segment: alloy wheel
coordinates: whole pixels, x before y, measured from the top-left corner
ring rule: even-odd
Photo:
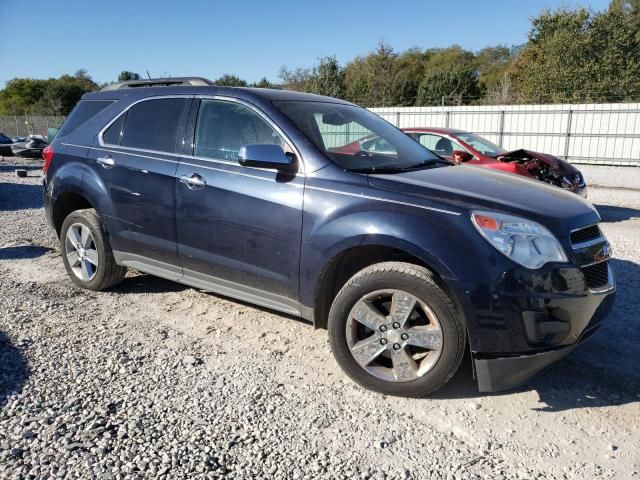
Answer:
[[[424,376],[435,366],[442,352],[443,334],[438,318],[431,308],[423,301],[411,294],[401,290],[389,289],[371,292],[358,300],[351,310],[346,325],[346,338],[352,356],[365,371],[382,380],[393,382],[408,382]]]
[[[86,282],[90,281],[95,277],[98,267],[98,255],[94,238],[89,228],[81,223],[74,223],[68,228],[65,240],[65,253],[70,267],[76,277]]]

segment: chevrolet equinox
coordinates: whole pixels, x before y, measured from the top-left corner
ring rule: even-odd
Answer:
[[[74,283],[89,290],[105,290],[119,283],[130,268],[306,319],[316,327],[326,328],[336,361],[351,379],[370,389],[392,395],[423,396],[443,386],[455,374],[468,347],[480,391],[497,391],[519,385],[590,337],[613,307],[615,284],[609,263],[610,247],[598,225],[601,217],[589,202],[562,189],[509,173],[451,164],[370,111],[339,99],[283,90],[217,87],[207,80],[193,77],[124,82],[84,96],[44,152],[44,209],[59,239],[64,265]],[[372,135],[380,139],[382,149],[344,152],[340,147]]]

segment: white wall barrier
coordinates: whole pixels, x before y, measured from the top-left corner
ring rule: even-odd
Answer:
[[[448,107],[383,107],[370,109],[398,127],[442,127],[455,128],[480,134],[509,150],[523,148],[552,154],[574,163],[636,166],[640,166],[640,103],[622,104],[591,104],[472,106]]]

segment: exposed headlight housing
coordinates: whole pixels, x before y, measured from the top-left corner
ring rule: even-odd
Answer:
[[[473,211],[471,217],[474,226],[485,239],[500,252],[515,262],[529,269],[538,269],[550,262],[568,262],[567,258],[563,248],[555,236],[545,227],[535,222],[519,217],[500,213],[481,211]]]

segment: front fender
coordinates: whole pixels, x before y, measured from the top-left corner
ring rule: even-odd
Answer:
[[[305,210],[301,262],[301,300],[304,305],[314,305],[316,290],[323,271],[339,255],[352,248],[366,246],[389,247],[406,253],[416,258],[429,267],[445,281],[455,283],[459,276],[457,271],[463,271],[461,263],[467,262],[451,243],[453,238],[465,243],[464,239],[469,235],[466,217],[379,202],[349,196],[343,205],[332,210],[329,216],[319,212]],[[317,198],[311,200],[307,198],[305,205],[322,205],[326,203]],[[335,206],[343,200],[335,197],[331,199]],[[312,196],[321,195],[313,191]]]

